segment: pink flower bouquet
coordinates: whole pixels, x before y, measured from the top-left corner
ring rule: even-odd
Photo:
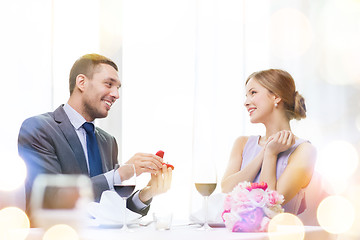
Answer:
[[[269,189],[266,183],[260,183],[240,182],[226,197],[224,203],[224,210],[222,214],[222,218],[227,228],[233,232],[266,232],[269,220],[279,213],[285,212],[281,205],[284,201],[284,197],[275,191]]]

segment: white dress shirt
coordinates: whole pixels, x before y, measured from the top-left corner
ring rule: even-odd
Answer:
[[[63,108],[75,130],[77,134],[83,148],[87,164],[88,170],[89,168],[88,155],[87,149],[86,138],[86,132],[84,128],[82,126],[86,121],[82,116],[67,103],[63,106]],[[114,170],[111,170],[105,173],[104,174],[104,175],[108,183],[109,187],[110,190],[114,190],[113,184],[114,182],[113,178],[114,172]],[[136,192],[133,198],[135,206],[140,209],[144,208],[145,207],[149,205],[144,204],[139,198],[139,192],[140,191]],[[116,173],[115,178],[115,182],[117,183],[121,183],[120,175]],[[94,122],[92,122],[94,125],[95,126]]]

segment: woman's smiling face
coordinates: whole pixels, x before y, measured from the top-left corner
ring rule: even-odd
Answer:
[[[245,89],[246,93],[246,99],[244,104],[250,116],[250,122],[255,123],[264,123],[266,119],[271,113],[273,110],[275,102],[275,95],[273,94],[267,89],[260,84],[253,78],[251,78],[246,85]]]

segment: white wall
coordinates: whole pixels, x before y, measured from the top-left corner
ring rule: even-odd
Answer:
[[[194,188],[192,181],[193,161],[215,161],[218,168],[218,180],[220,181],[234,140],[238,135],[261,134],[263,127],[249,123],[243,104],[244,98],[243,86],[245,78],[254,71],[269,68],[283,68],[293,75],[300,93],[305,96],[308,108],[308,119],[292,123],[295,134],[311,140],[321,153],[331,141],[340,140],[350,143],[357,154],[360,145],[359,132],[359,70],[360,6],[356,0],[306,1],[282,1],[190,0],[117,1],[79,0],[75,1],[45,0],[32,1],[14,0],[0,3],[0,28],[2,32],[0,42],[1,59],[0,97],[2,112],[1,122],[3,136],[0,141],[1,152],[8,152],[11,159],[17,156],[17,136],[21,121],[30,116],[52,110],[68,99],[68,75],[71,66],[76,59],[85,53],[98,52],[115,60],[121,68],[122,87],[120,100],[116,103],[107,119],[98,121],[99,125],[117,137],[121,151],[120,160],[125,161],[137,152],[155,152],[160,149],[165,151],[165,160],[175,165],[173,186],[169,193],[159,197],[153,203],[153,212],[163,207],[173,208],[177,217],[182,218],[201,205],[201,198]],[[335,166],[331,176],[341,175],[336,170],[340,164],[335,160],[319,159]],[[143,176],[139,182],[145,184],[149,176]],[[359,179],[352,175],[352,181]]]

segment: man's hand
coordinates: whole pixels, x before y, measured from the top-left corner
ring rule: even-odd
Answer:
[[[145,202],[149,200],[153,197],[160,194],[164,193],[170,189],[172,178],[172,171],[171,167],[167,168],[167,166],[163,164],[162,169],[159,173],[155,174],[151,174],[151,178],[148,184],[145,188],[140,191],[139,195],[140,201]]]
[[[163,162],[162,158],[153,154],[143,153],[136,153],[133,157],[126,162],[128,164],[133,164],[135,165],[136,175],[138,176],[145,172],[148,172],[152,174],[160,173],[163,167],[162,162]]]

